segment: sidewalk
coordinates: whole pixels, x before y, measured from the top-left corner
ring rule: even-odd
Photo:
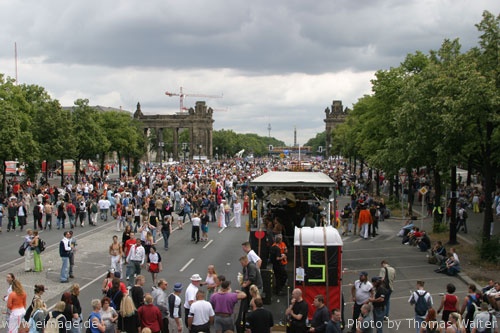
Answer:
[[[470,210],[468,210],[467,228],[467,233],[460,231],[457,235],[457,239],[458,243],[466,243],[473,246],[480,244],[482,237],[484,213],[474,213]],[[419,218],[415,224],[415,225],[424,230],[432,231],[433,225],[433,218],[427,216],[427,212],[424,207],[424,217],[422,220],[421,205],[419,201],[414,205],[413,213]],[[484,286],[476,282],[463,271],[457,275],[465,284],[474,284],[481,290]],[[493,230],[493,236],[498,236],[500,233],[500,222],[495,218]],[[464,260],[461,260],[461,265],[467,269],[468,262]],[[492,276],[491,278],[496,278]]]

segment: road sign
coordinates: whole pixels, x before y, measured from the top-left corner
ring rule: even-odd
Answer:
[[[425,186],[424,186],[419,189],[419,193],[424,196],[425,196],[428,191],[427,187]]]

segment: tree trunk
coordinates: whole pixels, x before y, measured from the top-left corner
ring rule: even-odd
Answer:
[[[471,186],[471,179],[473,167],[472,164],[472,160],[470,156],[469,157],[467,163],[467,173],[466,186],[469,187]]]
[[[104,176],[105,160],[105,152],[102,152],[101,155],[100,168],[101,180],[104,181]]]
[[[483,225],[482,240],[485,241],[489,241],[491,237],[490,231],[491,225],[494,221],[494,213],[492,208],[493,200],[492,195],[495,191],[495,184],[494,169],[491,165],[490,160],[483,160],[484,189],[485,197],[485,205]]]
[[[1,160],[2,164],[2,178],[1,191],[0,193],[2,193],[5,195],[7,194],[6,177],[6,167],[5,160]]]
[[[80,158],[77,158],[75,161],[75,183],[78,184],[79,180],[80,166],[81,162],[80,164]]]
[[[433,172],[434,176],[434,200],[433,204],[434,208],[433,215],[433,225],[434,223],[433,230],[435,231],[439,229],[439,224],[441,224],[444,218],[445,210],[441,205],[441,197],[442,193],[441,180],[441,176],[438,169],[434,168]],[[439,210],[441,213],[441,215],[438,214]]]
[[[450,223],[449,240],[448,245],[454,245],[458,244],[457,239],[457,221],[456,217],[457,197],[457,174],[456,165],[451,168],[451,181],[450,206],[451,212]]]
[[[127,157],[127,176],[130,177],[131,175],[131,161],[130,154],[128,154]]]
[[[375,182],[376,186],[376,195],[379,196],[380,196],[380,185],[379,181],[380,177],[380,171],[378,168],[376,171],[376,178]]]
[[[62,156],[61,159],[61,187],[64,188],[64,160]]]
[[[121,179],[122,175],[121,176],[122,164],[121,155],[119,151],[115,152],[117,153],[118,161],[118,175],[119,173],[118,179]]]

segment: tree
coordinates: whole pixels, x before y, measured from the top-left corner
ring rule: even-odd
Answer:
[[[2,190],[4,194],[6,189],[5,183],[6,179],[6,167],[5,162],[11,160],[27,161],[38,155],[38,148],[32,136],[31,127],[32,122],[29,113],[30,107],[21,88],[15,85],[15,80],[9,78],[5,79],[0,73],[0,111],[0,125],[0,136],[3,140],[0,140],[0,159],[2,170]]]
[[[98,112],[94,108],[90,107],[88,99],[79,99],[75,101],[75,105],[71,113],[71,120],[73,127],[73,131],[74,141],[72,145],[74,148],[74,153],[73,158],[75,161],[76,172],[75,173],[75,180],[78,181],[79,177],[80,161],[86,159],[93,159],[99,153],[103,151],[106,153],[111,145],[105,134],[106,128],[101,126],[99,122]]]
[[[36,161],[37,170],[40,166],[41,160],[45,160],[47,165],[46,172],[48,174],[49,165],[58,159],[63,155],[68,156],[74,155],[74,150],[70,117],[69,110],[63,110],[58,101],[51,98],[44,88],[34,85],[22,85],[21,88],[25,95],[26,100],[31,106],[31,116],[33,120],[33,124],[32,131],[34,140],[39,144],[40,159]]]

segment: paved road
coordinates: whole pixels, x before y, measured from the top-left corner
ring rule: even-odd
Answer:
[[[402,245],[401,239],[395,235],[400,228],[402,221],[398,219],[390,219],[380,224],[380,235],[373,239],[365,240],[355,236],[344,237],[344,249],[343,266],[346,270],[343,279],[343,291],[348,301],[352,284],[358,277],[358,272],[367,271],[370,276],[378,275],[381,260],[386,258],[397,271],[397,278],[391,304],[391,321],[386,324],[385,332],[414,332],[410,327],[413,310],[408,304],[409,290],[414,290],[417,278],[426,281],[426,288],[433,297],[435,302],[439,302],[439,294],[443,292],[447,283],[452,282],[457,286],[457,295],[462,299],[466,293],[466,284],[461,279],[434,273],[435,266],[427,263],[425,255],[413,247]],[[171,235],[169,252],[160,251],[165,269],[159,276],[167,279],[171,287],[176,282],[182,282],[186,287],[190,276],[195,273],[205,276],[208,264],[215,264],[218,273],[223,274],[235,283],[237,274],[241,269],[238,259],[243,254],[239,245],[249,237],[244,229],[229,228],[221,231],[212,224],[209,233],[211,242],[194,244],[190,240],[190,230],[189,225],[183,230],[177,230]],[[49,247],[43,254],[44,273],[24,273],[23,258],[18,257],[17,250],[24,233],[16,232],[0,234],[0,250],[2,254],[0,261],[0,274],[4,276],[9,272],[16,274],[28,291],[28,299],[31,299],[34,284],[41,283],[49,288],[43,297],[49,306],[53,305],[69,286],[59,282],[60,259],[58,253],[58,243],[62,236],[62,231],[41,232],[41,237],[46,240]],[[76,258],[75,277],[73,281],[80,284],[82,291],[80,298],[85,315],[89,314],[91,298],[101,298],[101,283],[109,266],[107,249],[113,235],[118,234],[113,223],[107,222],[95,227],[75,228],[79,244]],[[273,304],[268,307],[273,311],[276,323],[282,318],[287,301],[285,296],[273,299]],[[352,303],[348,302],[345,309],[346,319],[351,319]],[[151,290],[151,279],[148,273],[144,272],[147,278],[145,290]],[[0,291],[6,290],[5,279],[0,279]],[[470,232],[466,241],[474,241],[474,232]],[[339,207],[343,206],[348,198],[340,198]],[[430,220],[423,220],[424,228],[430,227]],[[471,220],[470,229],[475,229]],[[6,303],[1,302],[3,311]]]

